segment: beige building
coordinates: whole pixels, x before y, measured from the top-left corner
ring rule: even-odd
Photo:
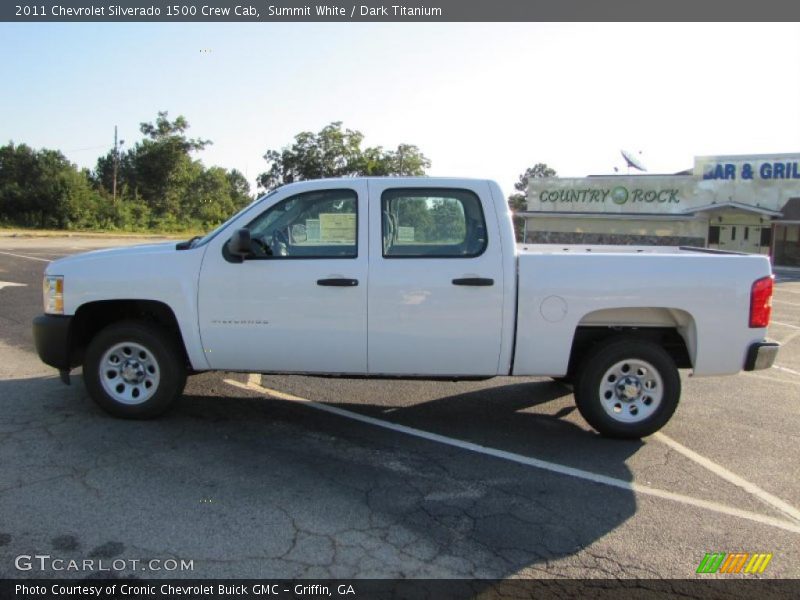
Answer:
[[[568,243],[697,246],[770,255],[777,266],[800,266],[800,154],[697,157],[693,170],[671,175],[625,175],[530,179],[527,198],[528,210],[519,215],[525,217],[525,241],[531,243]]]

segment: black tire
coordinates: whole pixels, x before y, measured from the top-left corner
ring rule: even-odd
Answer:
[[[680,376],[674,361],[663,348],[653,343],[633,338],[617,338],[598,344],[585,357],[576,378],[574,393],[579,412],[593,428],[606,437],[636,439],[652,434],[662,428],[669,420],[678,406],[681,390]]]
[[[174,338],[156,326],[136,321],[126,321],[110,325],[99,332],[91,341],[86,351],[83,367],[83,376],[86,388],[91,398],[101,407],[113,416],[131,419],[150,419],[163,413],[182,393],[186,380],[186,369],[182,350]],[[123,379],[123,373],[134,375],[130,380]],[[127,360],[124,364],[111,362],[121,358]]]

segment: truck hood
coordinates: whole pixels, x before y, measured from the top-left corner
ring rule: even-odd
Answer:
[[[121,258],[132,259],[138,257],[150,257],[167,254],[173,254],[177,251],[175,241],[152,244],[147,244],[96,250],[65,257],[51,262],[47,269],[48,274],[64,274],[60,272],[75,266],[82,265],[91,262],[100,262],[113,261]]]

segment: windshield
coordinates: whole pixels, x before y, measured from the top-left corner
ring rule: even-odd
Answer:
[[[203,237],[192,243],[191,247],[196,248],[206,244],[209,242],[232,222],[238,218],[242,214],[256,204],[270,197],[278,191],[273,189],[273,191],[255,200],[243,208],[223,223]]]

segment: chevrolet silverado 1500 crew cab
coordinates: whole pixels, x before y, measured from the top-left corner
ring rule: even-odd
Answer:
[[[113,415],[134,418],[155,417],[181,394],[187,373],[217,370],[387,377],[466,378],[539,375],[570,379],[580,413],[598,432],[615,437],[639,437],[662,428],[677,407],[681,384],[677,368],[692,368],[695,375],[721,375],[771,366],[778,345],[764,341],[770,314],[773,281],[767,257],[665,247],[517,246],[507,203],[497,184],[484,180],[423,178],[354,178],[300,182],[284,186],[248,206],[210,234],[189,241],[90,252],[51,262],[44,276],[45,314],[34,320],[34,337],[41,360],[59,369],[67,383],[69,370],[81,364],[86,387],[92,398]]]

